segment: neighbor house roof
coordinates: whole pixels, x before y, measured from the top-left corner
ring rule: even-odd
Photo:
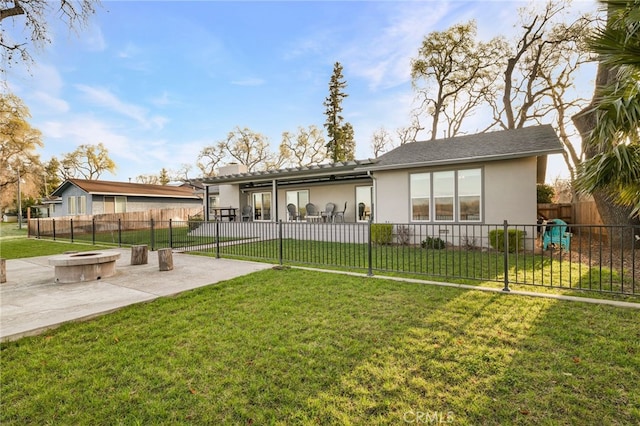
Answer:
[[[94,180],[68,179],[55,190],[51,195],[61,195],[70,185],[74,185],[86,192],[90,194],[99,195],[128,196],[162,197],[167,198],[185,198],[198,199],[191,187],[174,186],[166,185],[157,185],[134,183],[118,182]]]
[[[491,161],[538,156],[563,152],[563,147],[551,125],[542,125],[518,129],[483,133],[436,140],[407,143],[379,157],[375,163],[363,167],[363,169],[372,171],[379,170],[432,166]]]

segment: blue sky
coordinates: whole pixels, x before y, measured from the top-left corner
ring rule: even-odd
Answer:
[[[125,181],[143,174],[157,174],[162,167],[176,171],[183,164],[195,164],[190,177],[198,176],[195,161],[201,149],[222,139],[238,125],[266,135],[275,150],[283,132],[313,125],[322,126],[325,120],[323,104],[335,61],[341,62],[349,96],[343,102],[345,120],[353,124],[357,145],[356,158],[372,157],[370,142],[373,132],[383,126],[393,136],[396,128],[409,125],[414,92],[410,80],[410,59],[416,56],[423,37],[432,31],[445,29],[454,24],[476,19],[480,38],[513,34],[518,9],[527,3],[515,1],[372,1],[322,1],[248,2],[196,1],[192,2],[144,1],[105,1],[86,29],[76,35],[54,20],[52,44],[34,52],[35,64],[28,70],[13,67],[6,76],[10,89],[23,100],[32,113],[31,124],[43,132],[42,160],[73,151],[78,145],[103,143],[118,166],[115,175],[105,174],[101,179]],[[547,180],[564,174],[561,156],[554,156]],[[581,75],[583,96],[591,97],[593,75]],[[575,3],[576,10],[595,10],[595,2],[585,0]],[[483,117],[475,117],[474,122],[483,123]]]

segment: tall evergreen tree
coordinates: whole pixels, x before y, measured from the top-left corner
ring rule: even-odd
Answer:
[[[353,129],[350,123],[343,123],[342,109],[342,100],[348,96],[344,91],[347,85],[342,74],[343,67],[339,62],[335,62],[334,69],[329,84],[329,95],[325,100],[323,104],[326,108],[325,114],[327,119],[324,125],[327,131],[329,141],[326,146],[328,155],[334,162],[353,160],[355,155],[355,146]]]

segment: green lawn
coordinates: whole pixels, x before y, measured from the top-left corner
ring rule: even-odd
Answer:
[[[86,322],[69,324],[38,337],[30,337],[1,345],[1,424],[283,424],[420,424],[437,417],[447,424],[465,425],[596,424],[621,425],[640,424],[640,314],[638,310],[396,282],[290,269],[263,271],[206,288],[135,306]]]
[[[490,250],[460,250],[456,249],[438,250],[407,246],[373,245],[371,259],[372,271],[376,273],[418,277],[484,285],[502,286],[504,281],[504,258],[502,252]],[[527,252],[509,254],[509,283],[524,289],[532,289],[532,284],[565,289],[599,290],[604,292],[640,295],[640,284],[636,283],[634,288],[632,271],[627,270],[622,274],[606,267],[591,268],[583,263],[561,260],[556,256],[534,254]],[[367,244],[325,242],[319,241],[284,239],[281,246],[278,240],[258,241],[220,246],[221,256],[278,262],[281,254],[284,263],[292,265],[310,265],[324,268],[352,270],[367,273],[369,262]],[[205,252],[209,255],[215,254],[212,248]]]

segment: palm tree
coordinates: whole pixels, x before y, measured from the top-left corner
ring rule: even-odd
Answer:
[[[582,113],[576,122],[582,133],[587,159],[581,167],[576,186],[580,192],[593,194],[598,204],[596,193],[606,193],[605,201],[632,208],[630,214],[637,219],[640,214],[640,18],[640,0],[601,0],[607,11],[608,17],[606,26],[598,30],[591,41],[591,47],[599,56],[599,67],[596,91],[590,108]],[[604,206],[597,205],[602,217],[608,214],[602,215]]]

